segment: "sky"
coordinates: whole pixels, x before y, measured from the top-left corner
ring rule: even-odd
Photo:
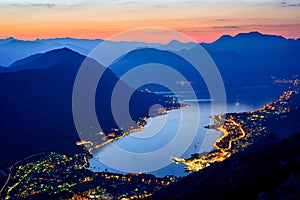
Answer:
[[[39,38],[51,38],[64,37],[87,38],[93,39],[97,38],[108,39],[112,36],[126,30],[147,27],[160,27],[179,31],[199,42],[211,42],[225,34],[234,35],[240,32],[258,31],[267,34],[271,34],[282,35],[288,38],[300,38],[300,0],[190,0],[74,0],[70,1],[54,0],[0,0],[0,38],[14,37],[19,39],[32,40]]]

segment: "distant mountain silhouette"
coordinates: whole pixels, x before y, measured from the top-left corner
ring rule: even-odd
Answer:
[[[39,58],[39,57],[43,55],[42,53],[37,53],[39,54],[35,54],[30,56],[16,61],[6,68],[8,68],[8,72],[9,71],[14,70],[16,71],[23,70],[18,67],[21,66],[25,65],[30,62],[33,61],[34,61]],[[33,69],[37,67],[35,66],[29,67],[27,66],[28,69],[32,68]],[[13,69],[9,69],[10,68],[15,68]],[[45,63],[40,63],[43,64]],[[38,68],[40,68],[39,66]]]
[[[65,48],[53,50],[50,51],[45,53],[36,54],[23,59],[17,61],[10,65],[7,70],[10,71],[18,71],[26,69],[40,69],[47,68],[51,67],[55,65],[64,63],[64,65],[72,66],[77,65],[79,60],[76,59],[82,56],[80,54],[65,47]],[[75,58],[75,59],[71,59],[66,62],[65,64],[65,59],[69,57],[71,58]]]
[[[274,76],[277,78],[290,78],[300,73],[299,61],[300,55],[300,39],[287,39],[281,36],[269,35],[262,34],[258,32],[252,32],[248,33],[241,33],[235,36],[230,36],[226,35],[221,37],[213,43],[200,43],[210,55],[216,64],[226,85],[226,90],[228,93],[228,97],[236,101],[242,90],[249,87],[258,88],[261,86],[271,87],[273,80],[269,77]],[[167,50],[170,49],[187,53],[193,50],[193,43],[183,43],[174,40],[165,45],[140,43],[136,42],[107,42],[111,45],[112,49],[102,49],[101,53],[106,53],[112,51],[125,52],[129,49],[135,49],[115,61],[111,66],[111,70],[120,77],[120,75],[139,64],[145,64],[152,62],[168,65],[177,70],[189,80],[193,82],[193,87],[199,91],[207,90],[201,77],[196,78],[193,68],[183,59],[178,58],[172,53]],[[11,38],[0,41],[0,61],[4,61],[8,59],[12,61],[22,58],[25,53],[31,55],[34,53],[42,52],[46,49],[50,49],[59,46],[65,47],[71,45],[73,49],[80,49],[79,53],[86,55],[95,45],[99,44],[103,40],[79,40],[70,38],[50,39],[30,41],[22,41]],[[41,54],[37,54],[9,65],[11,69],[0,69],[0,72],[11,71],[17,71],[23,68],[45,68],[49,65],[43,61],[43,65],[40,62],[32,63]],[[250,98],[256,98],[264,97],[263,93],[259,94],[259,91],[253,89],[248,93]],[[149,47],[143,50],[134,48],[141,46]],[[175,86],[180,90],[185,89],[178,85]],[[283,90],[276,92],[275,96],[279,95]],[[153,49],[158,47],[160,50]],[[177,81],[171,80],[175,83]]]
[[[172,50],[176,51],[185,49],[189,49],[195,46],[197,44],[192,42],[187,43],[183,43],[177,40],[173,40],[171,41],[167,44],[166,45],[161,47],[162,49],[167,50]]]
[[[6,39],[0,39],[0,63],[3,67],[7,67],[16,61],[20,59],[25,58],[34,54],[44,53],[51,50],[63,48],[65,47],[73,50],[83,55],[87,56],[96,46],[100,44],[104,40],[98,39],[93,40],[87,39],[64,38],[42,39],[38,39],[31,41],[19,40],[11,37]],[[118,49],[119,50],[124,50],[134,48],[141,46],[146,46],[155,47],[162,46],[161,44],[157,44],[138,42],[133,42],[135,41],[130,42],[120,41],[121,42],[105,41],[112,46],[114,50]],[[105,51],[110,51],[110,49],[105,49]],[[183,46],[183,44],[179,46],[177,47]]]
[[[0,97],[1,101],[0,108],[0,148],[0,161],[12,161],[30,154],[39,152],[41,147],[45,151],[54,151],[67,153],[81,150],[74,143],[80,139],[74,125],[72,113],[72,94],[74,81],[78,70],[85,57],[85,56],[66,48],[55,50],[42,54],[35,55],[17,62],[15,67],[22,70],[14,72],[0,73]],[[119,128],[115,122],[110,107],[111,97],[114,86],[118,81],[122,86],[125,92],[134,90],[129,87],[115,76],[110,70],[103,67],[94,60],[90,59],[88,61],[91,72],[100,70],[105,71],[98,85],[96,96],[96,110],[99,121],[105,133],[111,132],[111,128]],[[132,118],[136,120],[140,117],[148,116],[148,111],[151,106],[165,100],[163,97],[149,93],[135,91],[130,102],[130,113]]]
[[[258,32],[252,32],[248,33],[241,33],[233,37],[227,35],[220,38],[214,42],[208,44],[202,43],[202,45],[209,53],[217,65],[225,81],[264,81],[268,80],[270,76],[273,76],[281,78],[288,78],[300,73],[299,58],[300,60],[300,39],[287,39],[281,36],[269,35],[265,35]]]
[[[286,39],[282,36],[264,35],[258,32],[251,32],[249,33],[242,33],[235,36],[223,36],[215,42],[208,44],[203,43],[202,45],[210,55],[216,64],[220,72],[225,84],[228,100],[234,102],[239,102],[243,92],[243,99],[249,99],[252,103],[254,98],[258,102],[262,101],[266,102],[270,100],[266,92],[272,96],[279,96],[285,88],[276,87],[274,90],[273,81],[270,77],[274,76],[278,78],[291,78],[295,75],[300,74],[300,40]],[[117,60],[109,67],[116,75],[120,77],[130,70],[142,64],[157,63],[169,66],[185,77],[187,81],[191,81],[194,90],[203,92],[203,96],[207,95],[207,89],[201,76],[195,71],[194,67],[183,58],[167,50],[150,48],[132,50]],[[167,75],[165,79],[174,84],[178,90],[185,90],[185,88],[177,84],[173,77]],[[187,54],[193,53],[193,47],[191,48],[185,48],[180,51]],[[143,73],[138,76],[142,79],[146,79],[149,74]],[[177,46],[179,41],[171,41]],[[157,69],[157,74],[161,73],[162,69]],[[155,90],[154,86],[149,88]],[[264,88],[263,92],[260,88]]]
[[[251,32],[247,33],[241,33],[234,36],[225,35],[221,37],[213,43],[201,43],[211,56],[217,65],[220,71],[222,76],[225,81],[264,81],[271,76],[282,78],[287,78],[300,73],[299,67],[300,49],[300,39],[287,39],[281,36],[262,34],[258,32]],[[102,42],[102,40],[93,40],[66,38],[48,39],[29,41],[24,41],[10,38],[0,40],[0,66],[6,67],[10,65],[15,67],[18,63],[11,64],[19,59],[27,57],[34,54],[41,53],[59,48],[66,47],[86,56],[94,47]],[[193,47],[194,43],[182,43],[175,40],[165,45],[140,43],[136,42],[109,42],[115,47],[114,50],[119,49],[123,51],[127,49],[138,47],[142,44],[146,47],[153,48],[158,48],[163,50],[188,51]],[[119,71],[113,71],[118,75]],[[110,48],[104,51],[110,51]]]
[[[224,81],[239,82],[258,82],[270,80],[270,76],[273,76],[281,78],[289,78],[297,74],[300,74],[300,39],[286,39],[281,36],[269,35],[265,35],[258,32],[252,32],[248,33],[241,33],[233,37],[227,35],[220,38],[214,42],[209,44],[203,43],[201,44],[207,51],[210,54],[220,71]],[[176,59],[175,55],[170,52],[162,50],[156,51],[150,48],[147,50],[143,50],[139,49],[131,51],[120,60],[116,61],[110,68],[119,76],[129,69],[131,65],[143,64],[152,62],[153,63],[157,62],[168,65],[177,69],[181,69],[180,73],[190,74],[191,77],[194,73],[192,67],[182,59]],[[181,45],[182,51],[188,52],[193,51],[193,43],[183,44],[177,41],[173,41],[166,45],[177,46],[177,50]]]
[[[139,73],[138,75],[139,79],[143,80],[147,80],[147,77],[151,76],[155,77],[161,77],[159,81],[163,84],[168,84],[173,86],[173,90],[181,91],[185,89],[184,85],[178,84],[182,81],[188,81],[192,83],[191,85],[195,91],[202,91],[202,97],[208,95],[208,92],[206,86],[202,77],[194,67],[186,60],[182,57],[173,52],[164,50],[160,50],[153,48],[141,48],[129,52],[112,63],[109,67],[118,77],[121,77],[128,72],[136,67],[142,66],[144,64],[149,64],[153,66],[152,70],[145,73]],[[170,72],[164,69],[163,66],[156,66],[157,64],[163,65],[167,67],[172,68],[173,72]],[[145,86],[153,90],[155,90],[156,85],[149,85]],[[175,73],[178,73],[184,77],[181,78],[176,77]]]
[[[43,40],[38,39],[33,41],[29,41],[19,40],[11,37],[9,38],[0,40],[0,65],[5,67],[11,65],[15,61],[29,56],[35,54],[40,53],[44,53],[48,51],[61,48],[66,47],[73,50],[78,52],[84,55],[86,55],[98,44],[103,41],[101,40],[76,39],[70,38],[46,39],[41,39]]]

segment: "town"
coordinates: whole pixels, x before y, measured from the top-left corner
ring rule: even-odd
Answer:
[[[186,159],[174,157],[171,158],[176,164],[181,163],[186,165],[185,171],[189,172],[198,171],[207,167],[216,162],[221,162],[230,157],[230,156],[247,148],[273,132],[273,125],[279,120],[286,118],[289,113],[297,114],[299,111],[300,100],[299,89],[285,91],[278,100],[265,105],[260,109],[248,112],[240,113],[230,113],[217,115],[212,117],[214,124],[212,125],[204,126],[207,128],[216,130],[222,132],[223,135],[214,143],[212,151],[207,153],[193,154],[191,158]]]
[[[155,192],[177,181],[176,176],[166,176],[162,178],[158,178],[153,175],[143,173],[122,175],[124,174],[111,173],[106,170],[97,173],[86,169],[88,165],[87,159],[91,156],[87,154],[64,155],[52,152],[49,154],[39,156],[20,163],[12,169],[7,181],[1,192],[1,197],[4,199],[29,198],[47,199],[51,196],[52,199],[124,199],[133,199],[144,198],[150,196]]]

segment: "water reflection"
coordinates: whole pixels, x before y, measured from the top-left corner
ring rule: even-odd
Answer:
[[[146,169],[156,162],[170,161],[170,151],[172,156],[185,157],[190,157],[191,154],[198,152],[210,151],[215,140],[219,137],[219,133],[213,130],[209,130],[204,128],[205,125],[211,124],[210,116],[221,113],[218,111],[222,110],[224,105],[216,105],[215,113],[211,113],[211,103],[210,99],[187,99],[183,101],[190,103],[190,107],[183,109],[170,111],[169,114],[149,119],[147,125],[142,131],[134,133],[102,148],[95,156],[101,160],[101,156],[105,156],[108,152],[112,159],[116,159],[118,151],[115,151],[115,147],[136,154],[147,154],[150,152],[154,152],[164,147],[171,142],[178,132],[180,126],[184,127],[184,134],[188,137],[194,130],[190,128],[198,124],[198,128],[194,138],[190,141],[185,140],[180,144],[176,145],[186,145],[188,141],[188,149],[181,155],[172,154],[172,151],[176,153],[176,148],[180,148],[182,146],[171,146],[171,150],[164,154],[159,154],[159,156],[148,161],[142,160],[133,160],[129,157],[123,160],[115,161],[114,165],[119,165],[121,170],[125,160],[127,166],[131,164],[132,172],[140,172],[140,169]],[[171,164],[159,170],[149,172],[159,176],[164,176],[170,174],[178,176],[182,176],[186,175],[183,165]],[[251,110],[253,107],[241,104],[237,102],[237,103],[231,105],[227,105],[227,112],[239,112]],[[103,171],[106,167],[109,171],[116,172],[122,172],[108,167],[93,158],[90,160],[91,168],[95,171]],[[194,118],[197,106],[200,110],[200,120]],[[186,117],[181,120],[182,112]]]

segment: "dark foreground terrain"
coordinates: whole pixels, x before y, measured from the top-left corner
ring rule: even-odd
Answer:
[[[275,145],[268,143],[254,145],[247,150],[243,152],[238,153],[221,163],[216,163],[210,167],[203,169],[202,171],[193,173],[167,188],[154,195],[149,199],[300,199],[300,151],[299,147],[300,141],[300,131],[294,136]],[[272,140],[272,138],[266,138],[266,140]]]

